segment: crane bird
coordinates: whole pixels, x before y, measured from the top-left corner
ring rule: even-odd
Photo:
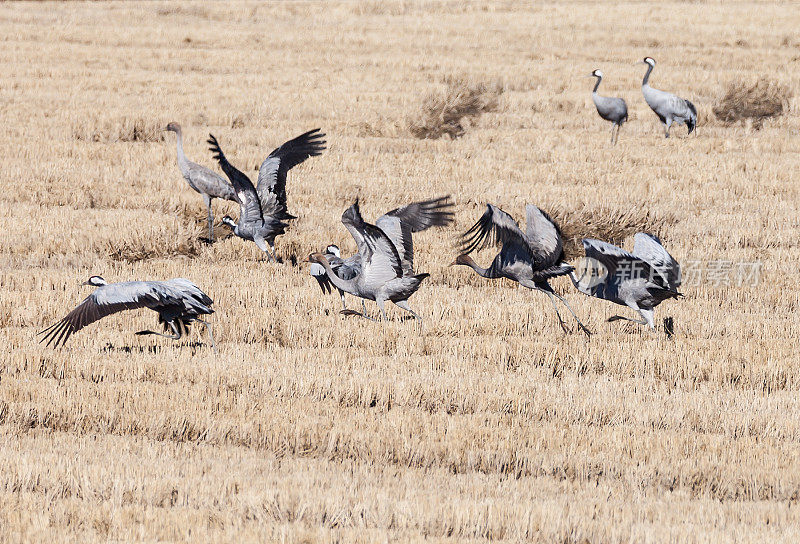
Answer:
[[[170,122],[164,130],[175,132],[177,137],[177,158],[178,166],[183,176],[191,188],[202,195],[208,211],[209,242],[213,242],[213,216],[211,203],[213,198],[220,198],[236,202],[237,199],[232,185],[210,169],[187,160],[183,150],[181,126],[175,122]]]
[[[164,334],[148,330],[140,331],[136,335],[148,335],[153,334],[177,340],[187,333],[190,323],[199,322],[208,330],[212,346],[216,350],[210,325],[198,316],[213,314],[213,300],[188,279],[180,278],[163,281],[132,281],[108,284],[101,276],[94,275],[82,284],[98,287],[73,310],[58,322],[39,333],[42,337],[40,342],[46,341],[48,347],[52,342],[54,348],[64,345],[71,335],[88,325],[109,315],[129,309],[149,308],[159,313],[159,321],[164,327],[165,332],[171,330],[173,334]]]
[[[435,226],[445,226],[452,223],[454,216],[452,210],[453,205],[449,195],[443,197],[415,202],[388,212],[376,220],[376,225],[387,233],[401,252],[397,243],[399,238],[395,217],[400,220],[399,229],[406,229],[413,233],[419,232]],[[346,259],[341,258],[338,246],[331,244],[326,249],[324,254],[335,274],[346,280],[352,279],[361,272],[361,255],[358,253]],[[332,284],[324,268],[317,263],[312,263],[310,270],[311,275],[315,277],[324,293],[330,293]],[[348,313],[343,290],[337,288],[342,299],[343,311]],[[366,314],[364,302],[362,298],[362,311]],[[409,245],[411,242],[411,233],[408,237]]]
[[[587,295],[607,300],[617,304],[630,307],[642,317],[642,321],[620,316],[612,316],[608,321],[625,320],[655,328],[653,315],[655,306],[668,299],[684,296],[676,290],[681,284],[680,267],[676,260],[668,253],[656,236],[640,232],[635,235],[633,252],[630,253],[614,245],[595,239],[583,239],[587,266],[582,267],[580,278],[574,272],[570,272],[570,278],[577,289]],[[591,267],[591,271],[589,277],[585,276]]]
[[[385,302],[390,301],[399,307],[411,313],[418,322],[422,324],[422,318],[408,306],[407,299],[419,289],[421,283],[429,274],[415,274],[413,267],[412,220],[403,221],[399,215],[386,214],[380,218],[381,225],[373,225],[365,222],[360,212],[358,200],[343,213],[341,221],[356,241],[361,263],[361,270],[351,279],[344,279],[337,274],[326,256],[321,253],[313,253],[309,255],[308,262],[322,265],[331,284],[342,291],[363,299],[374,300],[379,306],[383,320],[386,321]]]
[[[547,294],[553,304],[561,327],[564,332],[568,330],[558,310],[555,298],[560,299],[573,316],[581,330],[589,337],[590,332],[582,323],[564,298],[555,292],[549,284],[549,279],[569,274],[575,268],[565,262],[560,229],[556,223],[543,211],[534,205],[526,205],[527,230],[523,233],[516,221],[508,214],[492,204],[487,204],[487,209],[483,215],[462,237],[461,253],[451,265],[462,265],[469,266],[482,277],[493,279],[498,278],[507,278],[527,288],[541,291]],[[491,244],[502,244],[502,248],[488,269],[480,267],[469,255],[473,250],[485,247]]]
[[[597,92],[603,77],[603,72],[600,70],[595,70],[588,76],[597,78],[592,94],[592,99],[596,107],[598,113],[602,119],[612,122],[611,135],[611,144],[614,145],[618,139],[619,130],[624,122],[628,120],[628,114],[626,102],[621,98],[600,96]]]
[[[277,261],[266,245],[274,250],[274,241],[277,236],[285,233],[285,228],[289,226],[285,221],[297,218],[287,212],[286,191],[287,172],[310,157],[319,155],[326,149],[325,134],[318,129],[314,129],[286,142],[271,152],[260,166],[258,179],[255,187],[247,176],[228,162],[215,137],[211,134],[208,141],[210,148],[223,171],[232,182],[240,205],[240,214],[238,224],[229,216],[223,217],[222,222],[231,228],[236,236],[254,242],[268,257],[270,261]]]
[[[336,275],[343,279],[348,280],[352,279],[361,272],[361,258],[359,253],[357,253],[347,259],[342,259],[340,253],[339,247],[334,244],[330,244],[326,248],[324,255]],[[309,272],[318,282],[323,293],[331,293],[333,286],[323,266],[317,263],[310,263]],[[344,291],[337,288],[341,298],[343,310],[347,310]],[[364,305],[364,313],[366,313]]]
[[[695,128],[697,120],[697,111],[694,105],[689,101],[667,92],[652,88],[649,84],[649,78],[656,62],[652,57],[646,57],[634,64],[645,63],[648,67],[642,82],[642,92],[646,102],[656,114],[665,127],[665,137],[668,138],[670,128],[673,123],[680,125],[686,124],[690,135]]]

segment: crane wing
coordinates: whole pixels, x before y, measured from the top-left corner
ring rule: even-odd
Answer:
[[[669,288],[676,290],[681,284],[681,273],[679,264],[666,250],[661,243],[659,238],[647,233],[640,232],[635,234],[634,241],[633,255],[647,262],[654,268],[656,272],[662,276]]]
[[[467,232],[462,235],[462,246],[460,250],[461,254],[467,254],[477,249],[481,249],[489,245],[498,245],[512,240],[527,245],[525,238],[516,221],[509,215],[499,208],[491,204],[487,204],[487,209],[481,217]]]
[[[413,272],[413,251],[412,230],[410,225],[401,221],[399,217],[386,214],[376,221],[376,226],[387,236],[394,246],[399,256],[403,270]]]
[[[614,245],[595,239],[582,239],[586,257],[597,260],[606,267],[609,277],[617,276],[619,281],[634,279],[644,279],[653,287],[671,290],[659,273],[646,261]]]
[[[533,205],[526,205],[526,241],[534,256],[544,264],[561,262],[564,258],[561,234],[560,229],[548,214],[539,208]]]
[[[185,179],[193,189],[199,192],[204,193],[212,197],[221,198],[232,201],[237,201],[234,189],[232,185],[215,172],[199,164],[187,161],[187,166],[184,175]]]
[[[271,152],[261,165],[257,183],[257,190],[260,200],[263,214],[289,220],[295,217],[287,213],[286,198],[286,184],[287,174],[290,169],[311,157],[320,155],[326,148],[325,134],[317,128],[286,142]]]
[[[216,138],[210,134],[207,141],[210,145],[209,149],[214,153],[214,157],[218,162],[223,171],[229,178],[235,191],[237,199],[240,205],[240,222],[263,221],[263,216],[261,208],[261,204],[257,193],[250,179],[242,172],[229,163],[221,149]]]
[[[40,342],[47,341],[46,345],[53,343],[53,347],[63,346],[70,336],[86,326],[107,316],[121,311],[146,307],[152,308],[167,301],[169,294],[168,290],[157,282],[123,282],[100,287],[82,301],[76,308],[55,324],[39,333],[42,337]]]
[[[395,277],[402,277],[403,269],[397,249],[387,235],[378,227],[365,222],[361,216],[358,201],[357,201],[343,213],[342,222],[353,237],[357,244],[362,263],[362,274],[368,274],[379,280],[387,281]]]

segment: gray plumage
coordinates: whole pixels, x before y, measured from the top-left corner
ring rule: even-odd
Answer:
[[[320,253],[314,253],[309,256],[309,262],[319,264],[324,268],[331,283],[340,290],[360,298],[375,301],[379,306],[383,320],[387,319],[385,311],[385,302],[390,301],[399,307],[409,312],[421,323],[422,318],[408,306],[407,300],[419,287],[428,274],[416,274],[413,269],[413,247],[411,236],[415,223],[410,219],[406,221],[401,220],[403,207],[381,217],[382,226],[369,224],[361,217],[358,200],[342,214],[342,222],[356,242],[361,260],[361,271],[354,277],[348,280],[342,278],[335,273],[327,257]]]
[[[543,292],[548,295],[554,307],[562,329],[567,333],[567,328],[559,313],[555,298],[560,299],[573,316],[583,332],[589,335],[589,330],[582,324],[565,299],[556,293],[549,284],[549,279],[569,274],[574,268],[563,261],[565,260],[560,230],[556,224],[544,211],[533,205],[526,205],[527,228],[524,233],[515,220],[501,209],[491,204],[487,204],[487,209],[481,218],[462,237],[461,253],[452,264],[469,266],[483,277],[492,279],[499,278],[506,278],[516,282],[525,287]],[[502,246],[489,268],[481,268],[468,254],[489,245],[498,245]]]
[[[260,167],[257,184],[255,187],[247,176],[228,162],[215,137],[211,134],[208,142],[215,158],[232,183],[240,205],[240,214],[238,223],[228,216],[223,217],[223,223],[231,227],[236,235],[244,239],[253,241],[274,262],[276,257],[268,250],[267,244],[274,250],[274,241],[277,236],[285,233],[285,228],[289,226],[285,221],[296,218],[287,212],[286,189],[287,172],[310,157],[320,155],[325,149],[325,134],[314,129],[286,142],[271,152]]]
[[[655,65],[655,60],[650,57],[645,57],[641,62],[648,66],[647,70],[642,83],[642,92],[646,102],[659,118],[665,128],[665,137],[669,138],[669,131],[672,124],[681,125],[685,124],[688,128],[688,134],[692,133],[696,126],[697,118],[697,110],[692,103],[671,93],[652,88],[649,84],[649,78]]]
[[[346,259],[341,258],[338,246],[331,244],[326,249],[324,256],[328,261],[334,273],[339,277],[346,280],[350,280],[357,276],[361,271],[361,255],[357,253]],[[309,272],[318,282],[323,293],[331,293],[333,288],[335,287],[328,276],[324,267],[317,263],[310,263]],[[344,291],[337,288],[341,298],[343,310],[347,310]]]
[[[44,336],[39,340],[55,347],[64,345],[71,335],[88,325],[109,315],[128,309],[149,308],[159,313],[159,320],[167,331],[171,330],[174,334],[168,335],[146,330],[135,334],[154,334],[178,340],[186,332],[190,323],[198,322],[204,325],[211,335],[210,326],[198,317],[213,313],[213,300],[188,279],[179,278],[163,281],[134,281],[108,284],[101,276],[92,276],[84,285],[97,286],[96,290],[82,301],[78,306],[57,323],[39,333]],[[213,347],[213,335],[210,336]]]
[[[403,263],[404,270],[413,272],[413,247],[412,234],[434,227],[451,224],[455,216],[452,210],[453,204],[449,195],[442,197],[424,201],[418,201],[390,211],[377,219],[376,224],[393,242]],[[338,246],[329,245],[324,254],[335,274],[348,281],[361,273],[361,255],[357,253],[347,259],[341,259]],[[331,282],[323,266],[314,262],[310,268],[310,272],[318,281],[323,292],[331,292]],[[344,310],[347,310],[343,291],[339,289]]]
[[[612,146],[618,140],[619,130],[624,122],[628,120],[628,112],[626,103],[622,98],[601,96],[597,92],[603,77],[602,71],[598,70],[594,70],[590,76],[596,78],[597,80],[592,93],[592,98],[598,113],[602,119],[612,122],[611,135],[611,140]]]
[[[175,132],[177,141],[177,160],[180,171],[191,188],[202,195],[208,211],[209,241],[213,241],[213,223],[212,202],[213,198],[220,198],[236,202],[237,199],[232,185],[210,169],[188,160],[183,151],[181,126],[177,123],[171,121],[164,130]]]
[[[657,237],[646,233],[637,233],[634,238],[634,248],[632,254],[614,245],[596,239],[584,239],[583,244],[588,265],[596,269],[589,278],[576,276],[574,272],[569,274],[577,289],[587,295],[611,301],[617,304],[630,307],[642,317],[642,321],[614,315],[609,321],[621,319],[628,320],[654,328],[653,308],[665,300],[682,296],[677,290],[681,283],[680,267],[676,260],[668,253]]]

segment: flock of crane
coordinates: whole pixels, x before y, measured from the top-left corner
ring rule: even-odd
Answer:
[[[628,307],[638,313],[642,320],[613,315],[608,321],[624,319],[655,329],[653,310],[661,301],[682,296],[678,291],[681,281],[680,266],[653,234],[636,233],[632,253],[602,240],[583,239],[585,256],[578,268],[566,262],[560,228],[546,212],[533,205],[526,205],[526,227],[524,231],[508,213],[489,203],[484,213],[462,237],[458,255],[452,264],[468,266],[483,278],[507,278],[522,286],[545,293],[552,302],[562,330],[569,331],[559,312],[557,301],[563,303],[587,337],[590,333],[563,297],[553,290],[548,280],[567,275],[579,292]],[[386,321],[385,302],[390,301],[422,323],[422,319],[407,303],[428,275],[414,272],[413,233],[453,223],[453,202],[447,196],[412,203],[385,213],[372,224],[362,218],[358,200],[343,213],[341,221],[355,241],[359,252],[345,259],[335,244],[308,256],[309,271],[325,294],[336,288],[342,299],[342,314],[368,318],[364,300],[376,301],[382,318]],[[221,221],[237,236],[252,242],[274,262],[274,242],[296,217],[288,212],[286,190],[288,170],[325,150],[325,134],[314,128],[274,149],[261,164],[256,184],[228,161],[217,139],[209,134],[210,149],[229,182],[209,169],[188,160],[183,151],[181,125],[171,122],[164,129],[176,133],[178,167],[191,188],[202,195],[208,211],[209,240],[213,241],[212,199],[219,198],[239,203],[240,211],[238,222],[226,215]],[[210,325],[201,317],[213,313],[211,298],[191,281],[181,278],[164,281],[133,281],[108,284],[101,276],[91,276],[85,284],[97,289],[61,320],[40,333],[41,341],[58,348],[75,332],[104,317],[126,309],[149,308],[157,312],[165,333],[146,330],[135,333],[181,339],[192,323],[201,323],[208,331],[211,345],[216,350]],[[646,56],[642,62],[648,66],[642,85],[644,98],[665,126],[667,138],[671,124],[687,124],[690,134],[696,125],[696,109],[689,101],[650,87],[648,81],[656,61]],[[592,74],[597,80],[592,96],[600,116],[612,122],[612,144],[627,116],[627,106],[622,99],[597,96],[597,89],[604,74],[596,69]],[[480,267],[469,254],[492,244],[501,248],[488,268]],[[362,299],[362,312],[347,309],[345,293]]]

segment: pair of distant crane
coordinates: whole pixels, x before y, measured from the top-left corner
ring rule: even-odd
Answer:
[[[649,79],[656,62],[652,57],[646,57],[641,61],[634,64],[647,64],[647,69],[642,84],[642,92],[648,106],[655,112],[665,129],[665,137],[668,138],[670,129],[673,124],[687,126],[689,135],[695,129],[697,121],[697,111],[694,105],[688,100],[679,97],[671,93],[652,88],[649,84]],[[611,144],[615,144],[619,135],[619,130],[628,118],[627,104],[622,98],[601,96],[597,92],[603,77],[603,71],[595,70],[588,76],[597,78],[592,95],[593,101],[600,117],[612,123],[611,136]]]

